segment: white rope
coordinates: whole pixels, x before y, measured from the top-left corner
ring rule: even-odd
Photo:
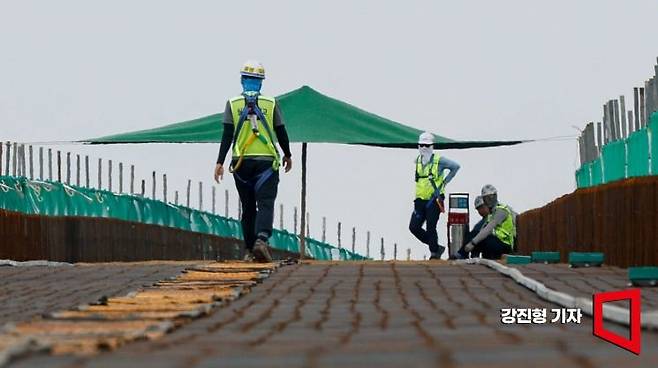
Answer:
[[[0,259],[0,266],[24,267],[43,266],[51,267],[68,266],[73,266],[73,264],[65,262],[56,262],[44,260],[38,260],[26,261],[22,262],[5,259]]]
[[[493,269],[511,278],[523,286],[536,293],[539,297],[543,299],[567,308],[580,308],[585,315],[593,316],[593,303],[591,298],[575,297],[565,293],[550,289],[540,282],[524,275],[519,269],[508,267],[498,262],[491,260],[479,258],[470,258],[472,259],[453,261],[458,264],[481,264]],[[603,318],[606,320],[628,326],[630,319],[630,312],[628,309],[605,303],[603,305]],[[658,311],[642,312],[641,322],[641,326],[646,329],[654,329],[658,330]]]

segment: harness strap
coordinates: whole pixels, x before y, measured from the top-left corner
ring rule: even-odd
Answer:
[[[240,182],[247,185],[251,186],[254,190],[254,192],[258,192],[261,188],[264,183],[274,174],[274,170],[270,167],[254,177],[248,180],[242,179],[238,174],[234,174],[234,177]]]

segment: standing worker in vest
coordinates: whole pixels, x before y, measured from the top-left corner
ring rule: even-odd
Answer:
[[[460,168],[459,164],[433,152],[434,136],[428,132],[424,132],[419,137],[418,144],[419,154],[415,162],[415,173],[416,191],[414,203],[414,207],[409,226],[411,233],[422,242],[428,245],[431,253],[430,259],[439,259],[446,248],[439,245],[436,227],[439,219],[440,213],[444,212],[445,185],[450,182]],[[444,177],[444,170],[449,170],[448,175]],[[425,229],[421,228],[424,222],[426,225]]]
[[[467,252],[482,253],[483,257],[489,259],[500,259],[503,254],[511,254],[514,250],[514,245],[516,234],[516,213],[508,206],[498,202],[497,191],[493,185],[487,184],[481,189],[481,194],[485,204],[491,211],[488,222],[480,231],[463,249]]]
[[[242,207],[242,216],[241,221],[246,251],[245,261],[269,262],[272,260],[268,247],[268,241],[272,233],[275,202],[279,180],[280,159],[286,172],[291,170],[292,162],[288,136],[283,121],[279,107],[274,98],[259,95],[265,74],[263,66],[258,61],[247,61],[240,71],[243,93],[227,102],[224,114],[223,134],[214,175],[217,182],[223,179],[225,159],[229,149],[232,145],[232,159],[229,170],[234,176]],[[285,155],[281,159],[275,146],[277,141]]]

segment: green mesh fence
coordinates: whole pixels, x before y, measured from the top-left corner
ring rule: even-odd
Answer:
[[[658,175],[658,112],[654,112],[651,116],[651,123],[649,126],[649,133],[651,140],[651,175]]]
[[[577,186],[578,188],[589,187],[591,184],[590,174],[591,168],[591,163],[585,163],[580,169],[576,171],[576,180]]]
[[[238,220],[215,215],[181,206],[177,206],[159,201],[127,194],[118,194],[107,191],[77,187],[55,182],[30,180],[23,177],[0,176],[0,208],[21,213],[51,216],[77,216],[110,218],[176,228],[184,230],[226,237],[242,239],[242,229]],[[316,240],[307,238],[307,255],[319,260],[362,260],[367,258]],[[299,252],[299,237],[285,231],[274,230],[270,241],[271,247],[292,252]]]
[[[633,177],[649,175],[649,144],[648,129],[642,129],[631,134],[626,140],[627,144],[628,158],[627,156],[628,173],[628,177]]]
[[[604,164],[604,180],[606,183],[625,178],[625,165],[626,163],[625,146],[626,141],[621,140],[609,143],[602,148],[602,156]]]
[[[598,158],[592,162],[591,165],[591,186],[599,185],[603,183],[603,165],[601,159],[602,158]]]

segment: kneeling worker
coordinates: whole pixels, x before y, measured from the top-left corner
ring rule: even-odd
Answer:
[[[468,253],[464,249],[466,245],[473,240],[473,239],[481,230],[487,223],[489,219],[491,212],[489,207],[485,205],[484,201],[482,196],[478,195],[474,201],[474,206],[477,211],[481,217],[481,220],[474,226],[472,230],[467,233],[463,244],[461,248],[458,252],[459,256],[463,259],[468,258]],[[477,256],[476,252],[472,252],[472,256]]]
[[[422,242],[428,245],[431,253],[430,259],[440,259],[445,247],[439,245],[436,227],[439,219],[440,213],[444,211],[443,203],[444,199],[445,185],[450,182],[460,168],[457,163],[433,152],[434,136],[428,132],[424,132],[419,137],[418,145],[419,149],[419,155],[415,162],[415,172],[416,192],[414,207],[409,226],[411,233]],[[448,175],[444,177],[444,170],[449,170]],[[426,229],[422,228],[423,223],[426,223]]]
[[[512,253],[514,249],[514,243],[516,235],[516,224],[514,211],[508,206],[498,202],[496,188],[489,184],[483,187],[481,192],[484,203],[491,211],[488,222],[479,232],[464,248],[465,252],[482,253],[483,257],[489,259],[499,259],[504,254]]]

